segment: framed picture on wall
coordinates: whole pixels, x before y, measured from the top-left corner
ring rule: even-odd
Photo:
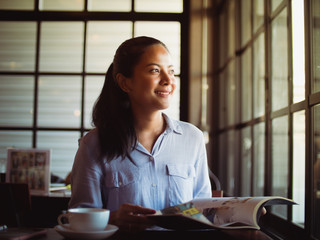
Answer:
[[[30,190],[31,195],[49,195],[50,175],[50,157],[51,153],[50,149],[16,149],[8,149],[7,156],[6,182],[13,183],[28,183]]]

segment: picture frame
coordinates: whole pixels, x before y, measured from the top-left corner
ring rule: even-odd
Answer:
[[[49,195],[50,175],[50,165],[51,149],[37,149],[33,148],[29,149],[17,149],[11,148],[7,150],[7,153],[6,182],[13,183],[28,183],[31,195]]]

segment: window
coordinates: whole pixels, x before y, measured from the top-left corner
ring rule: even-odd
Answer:
[[[229,0],[231,1],[216,1],[218,12],[216,19],[219,29],[216,50],[219,54],[216,58],[215,93],[219,95],[213,103],[214,109],[218,109],[217,117],[212,123],[213,135],[216,141],[211,141],[211,146],[214,151],[213,158],[219,159],[216,170],[225,193],[231,196],[258,195],[277,195],[290,198],[300,204],[296,206],[279,206],[268,209],[272,220],[274,227],[279,234],[291,232],[302,234],[303,238],[320,239],[319,225],[320,221],[320,163],[319,153],[320,105],[320,33],[320,1],[249,0],[243,1]]]
[[[70,172],[75,154],[78,147],[77,140],[92,128],[91,123],[91,113],[93,105],[103,86],[105,72],[112,61],[115,50],[124,40],[136,36],[146,35],[158,38],[168,46],[173,58],[178,86],[178,90],[172,105],[166,112],[174,118],[186,120],[187,112],[180,111],[180,87],[186,90],[188,81],[186,71],[188,62],[185,36],[188,36],[185,6],[183,0],[167,0],[165,3],[153,0],[70,0],[66,1],[46,0],[2,0],[0,4],[0,115],[0,159],[6,159],[6,147],[45,148],[52,148],[51,172],[63,179]]]

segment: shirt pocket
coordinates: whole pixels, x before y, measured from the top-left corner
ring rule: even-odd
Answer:
[[[193,198],[193,183],[195,175],[195,169],[193,165],[189,164],[167,164],[167,169],[169,180],[169,194],[170,204],[174,204],[173,205],[192,200]]]

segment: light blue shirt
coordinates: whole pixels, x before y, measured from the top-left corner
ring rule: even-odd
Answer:
[[[98,161],[99,152],[98,133],[95,128],[82,138],[75,159],[72,171],[71,185],[72,193],[68,208],[81,207],[87,207],[106,208],[112,211],[117,209],[124,203],[131,203],[158,210],[181,203],[189,201],[195,198],[204,198],[211,197],[211,188],[208,171],[207,158],[203,134],[200,130],[191,124],[184,122],[171,119],[165,115],[167,126],[166,130],[159,136],[152,150],[152,153],[148,152],[139,142],[135,149],[131,152],[132,162],[127,158],[116,158],[109,162],[105,161]]]

